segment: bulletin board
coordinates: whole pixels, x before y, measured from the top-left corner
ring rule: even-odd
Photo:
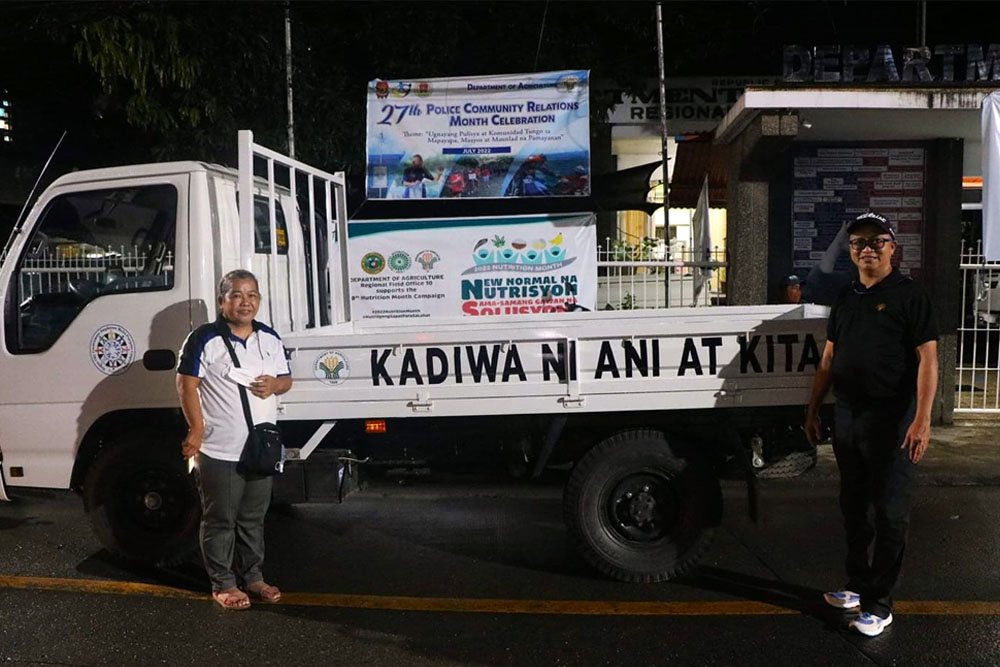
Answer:
[[[921,144],[866,144],[850,146],[803,145],[795,147],[793,155],[792,200],[792,267],[795,274],[804,277],[820,260],[844,222],[868,211],[875,211],[893,222],[899,247],[893,258],[893,264],[901,273],[919,276],[923,266],[923,246],[926,203],[925,193],[926,151]],[[848,270],[851,266],[849,254],[843,251],[837,259],[835,271]]]

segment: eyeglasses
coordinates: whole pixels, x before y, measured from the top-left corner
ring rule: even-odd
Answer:
[[[891,239],[880,237],[874,237],[867,239],[860,238],[849,241],[849,245],[857,252],[861,252],[867,247],[869,247],[876,251],[881,251],[887,243],[895,242]]]

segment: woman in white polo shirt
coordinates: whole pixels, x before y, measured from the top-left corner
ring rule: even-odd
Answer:
[[[202,512],[200,535],[201,548],[215,601],[226,609],[244,609],[250,606],[250,597],[266,602],[280,601],[280,590],[264,582],[261,569],[264,556],[263,523],[271,498],[272,476],[242,475],[236,469],[248,432],[237,383],[246,382],[253,423],[276,422],[277,396],[290,390],[292,382],[280,337],[274,330],[254,320],[261,302],[256,277],[246,270],[231,271],[221,279],[218,294],[219,318],[192,331],[184,342],[177,371],[177,388],[189,431],[182,444],[184,457],[195,457]],[[239,361],[239,369],[235,369],[223,336],[228,336]]]

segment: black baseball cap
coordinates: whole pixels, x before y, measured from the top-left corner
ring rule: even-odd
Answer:
[[[895,233],[890,222],[886,217],[874,212],[867,212],[856,217],[847,227],[847,233],[852,233],[859,227],[866,224],[873,226],[879,229],[881,233],[889,234],[895,241]]]
[[[802,281],[801,281],[800,277],[794,274],[786,276],[781,279],[779,285],[782,288],[795,285],[800,285]]]

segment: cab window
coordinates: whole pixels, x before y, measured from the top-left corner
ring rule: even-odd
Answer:
[[[271,254],[270,216],[268,199],[262,196],[254,196],[255,249],[255,253],[262,254]],[[277,255],[288,255],[288,242],[286,220],[280,201],[275,200],[275,213],[276,229],[278,240],[277,249]]]
[[[11,282],[5,328],[7,349],[15,354],[47,350],[89,302],[110,294],[172,289],[174,282],[174,248],[177,211],[177,192],[175,186],[165,184],[98,190],[65,194],[54,199],[46,206],[19,260],[15,280]]]

